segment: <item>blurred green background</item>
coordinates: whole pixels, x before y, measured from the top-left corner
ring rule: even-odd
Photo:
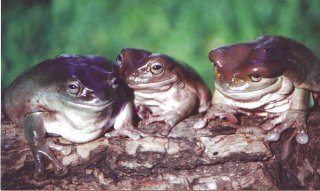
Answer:
[[[208,59],[208,52],[212,49],[227,44],[251,40],[261,35],[268,34],[276,34],[291,37],[305,44],[319,56],[320,50],[320,0],[314,0],[2,0],[2,50],[1,65],[2,91],[6,88],[18,75],[28,67],[48,58],[64,53],[85,54],[101,54],[114,61],[121,48],[128,47],[143,48],[155,52],[163,53],[179,59],[189,64],[199,72],[211,88],[213,87],[212,72],[212,66]]]

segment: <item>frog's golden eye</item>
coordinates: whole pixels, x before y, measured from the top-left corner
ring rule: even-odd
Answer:
[[[163,72],[163,65],[159,63],[153,63],[151,66],[151,72],[154,74],[159,74]]]
[[[80,90],[80,84],[76,81],[72,81],[68,83],[67,88],[68,93],[73,94],[77,94]]]
[[[252,74],[254,75],[250,75],[251,80],[254,82],[258,82],[262,80],[262,77],[258,74]]]

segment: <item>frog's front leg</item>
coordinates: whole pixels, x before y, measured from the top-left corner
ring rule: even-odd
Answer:
[[[236,124],[238,123],[238,120],[235,115],[237,112],[238,111],[232,108],[227,104],[225,100],[226,98],[217,90],[215,90],[212,102],[212,108],[208,110],[205,116],[205,118],[207,121],[211,119],[220,118],[220,119],[227,118],[231,123]]]
[[[160,133],[161,136],[168,136],[172,128],[176,126],[176,124],[183,120],[187,116],[191,114],[195,107],[197,101],[196,98],[191,95],[187,95],[183,101],[184,102],[174,109],[170,108],[169,111],[165,111],[165,110],[159,113],[155,116],[149,116],[149,118],[148,119],[144,119],[141,123],[145,125],[148,125],[155,122],[163,122],[164,124],[163,128]]]
[[[302,89],[296,88],[292,96],[292,100],[289,111],[284,113],[270,121],[264,124],[263,127],[266,130],[270,130],[267,135],[267,141],[276,141],[280,139],[280,134],[285,130],[291,127],[296,128],[296,141],[301,144],[306,144],[309,140],[309,136],[307,135],[306,120],[307,122],[308,110],[313,105],[313,101],[310,96],[310,92],[306,90]]]
[[[56,158],[50,150],[49,145],[46,139],[46,131],[44,126],[44,122],[42,117],[43,113],[41,112],[32,113],[27,115],[23,125],[26,139],[33,154],[35,158],[35,179],[39,180],[43,180],[47,177],[47,173],[45,171],[45,163],[44,158],[48,159],[52,164],[55,170],[55,174],[59,176],[63,176],[68,173],[68,169],[63,165]]]
[[[106,135],[104,136],[109,138],[113,137],[122,136],[127,136],[134,140],[138,140],[141,136],[146,137],[146,136],[150,136],[149,134],[142,132],[134,128],[133,123],[133,108],[132,103],[127,103],[120,112],[118,116],[115,119],[114,125],[114,129],[112,132],[104,134]]]
[[[151,123],[158,122],[163,122],[165,123],[161,130],[160,135],[163,136],[167,136],[170,132],[173,127],[185,117],[181,114],[181,113],[173,111],[170,111],[170,112],[163,114],[159,116],[150,117],[147,119],[142,121],[141,123],[144,125],[150,125]]]

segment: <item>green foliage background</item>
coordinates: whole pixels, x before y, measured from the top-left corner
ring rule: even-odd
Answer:
[[[29,66],[36,64],[45,59],[64,53],[87,54],[99,54],[114,60],[122,48],[127,47],[143,48],[149,50],[166,54],[184,61],[189,64],[201,74],[209,86],[213,86],[212,66],[208,59],[208,52],[212,49],[227,44],[251,40],[261,35],[270,34],[282,35],[294,38],[308,46],[319,56],[320,48],[320,0],[314,0],[2,0],[2,46],[1,69],[2,88],[4,89],[24,70]]]

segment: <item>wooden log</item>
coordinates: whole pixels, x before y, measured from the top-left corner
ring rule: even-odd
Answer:
[[[193,128],[194,124],[200,119],[201,115],[192,116],[178,124],[172,131],[168,137],[148,137],[135,141],[125,137],[120,137],[107,139],[103,137],[91,142],[83,144],[73,144],[58,137],[50,137],[49,140],[59,146],[60,152],[54,152],[59,160],[71,170],[66,177],[56,177],[52,172],[45,181],[34,181],[33,176],[34,165],[32,155],[24,139],[23,130],[6,120],[2,120],[1,137],[2,189],[192,189],[196,190],[211,189],[280,189],[298,188],[319,189],[320,180],[319,176],[320,172],[319,167],[320,111],[314,111],[309,115],[308,128],[311,140],[307,145],[300,145],[295,142],[291,130],[286,131],[279,142],[270,144],[265,141],[265,134],[259,127],[263,121],[261,118],[249,117],[241,117],[241,125],[235,125],[219,120],[211,121],[206,128],[200,129]],[[48,164],[47,171],[53,171],[52,166]],[[154,126],[147,127],[151,129],[158,127]]]

